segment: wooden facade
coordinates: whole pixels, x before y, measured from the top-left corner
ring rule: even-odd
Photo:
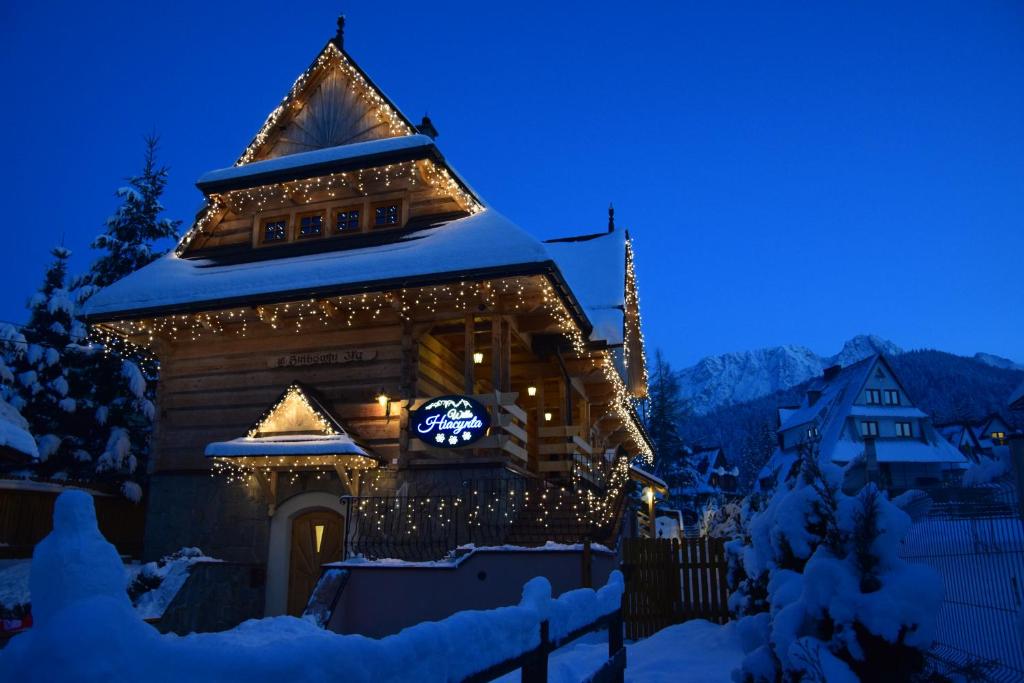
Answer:
[[[268,585],[275,571],[277,518],[301,496],[321,495],[316,505],[342,511],[322,495],[364,497],[458,491],[470,479],[515,477],[622,496],[608,474],[622,457],[652,454],[631,403],[647,391],[642,336],[629,241],[614,231],[594,236],[619,273],[617,300],[594,304],[618,311],[618,323],[602,338],[588,319],[587,304],[541,244],[484,205],[448,165],[430,138],[418,133],[341,48],[340,37],[328,43],[233,168],[210,173],[198,182],[208,201],[175,253],[95,295],[88,315],[97,332],[149,348],[161,361],[147,554],[156,555],[201,534],[205,552],[241,562],[268,557]],[[207,446],[245,439],[250,426],[294,382],[315,392],[319,404],[377,464],[371,476],[340,461],[325,469],[322,457],[309,467],[268,450],[264,464],[247,470],[250,503],[228,495],[237,482],[209,477],[211,469],[232,459],[206,457]],[[487,408],[490,431],[465,447],[438,448],[410,433],[410,417],[429,397],[468,395]],[[271,516],[269,527],[260,525],[258,509]],[[268,613],[279,602],[268,587]],[[595,263],[592,277],[606,277]]]

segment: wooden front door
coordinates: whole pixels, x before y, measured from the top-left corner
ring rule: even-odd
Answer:
[[[343,542],[344,520],[338,513],[328,510],[316,510],[297,516],[292,523],[291,545],[289,566],[288,615],[301,615],[319,578],[322,564],[341,560]]]

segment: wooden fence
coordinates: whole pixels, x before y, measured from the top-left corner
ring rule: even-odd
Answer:
[[[464,679],[461,683],[483,683],[494,680],[517,670],[521,670],[521,683],[548,683],[548,660],[551,653],[565,646],[590,632],[606,628],[608,632],[608,656],[601,666],[586,679],[586,683],[623,683],[626,664],[626,651],[623,640],[623,610],[620,608],[591,622],[556,640],[549,637],[549,621],[543,621],[540,625],[540,643],[538,647],[515,658],[501,662]]]
[[[9,481],[0,483],[0,558],[26,558],[31,557],[34,546],[52,530],[54,502],[63,488],[57,485],[26,482]],[[144,507],[127,500],[118,494],[88,491],[93,494],[99,528],[106,538],[115,545],[121,554],[136,557],[141,555],[145,517]]]
[[[644,638],[667,626],[692,619],[703,619],[724,624],[728,619],[727,563],[723,539],[702,537],[687,540],[637,538],[623,539],[623,568],[626,580],[626,589],[623,601],[623,612],[627,636],[631,639]]]

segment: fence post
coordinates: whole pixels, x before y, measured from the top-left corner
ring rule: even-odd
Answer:
[[[609,619],[608,626],[608,660],[614,659],[623,648],[623,611],[622,602],[620,601],[619,609],[614,612]],[[625,661],[623,661],[623,668],[614,670],[613,675],[611,679],[612,683],[624,683],[624,671]]]
[[[1013,468],[1015,473],[1018,505],[1018,512],[1021,518],[1024,519],[1024,433],[1014,433],[1009,435],[1010,454]]]
[[[547,683],[548,679],[548,658],[550,650],[549,631],[549,622],[545,620],[540,623],[540,644],[536,650],[533,657],[521,668],[521,679],[522,683]]]
[[[591,540],[588,538],[583,541],[582,558],[582,567],[581,588],[592,588],[592,567]]]

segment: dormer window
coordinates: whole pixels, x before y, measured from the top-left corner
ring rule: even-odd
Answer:
[[[373,221],[374,228],[397,226],[401,224],[401,206],[400,199],[386,202],[374,204],[372,213]]]
[[[898,390],[886,389],[884,392],[884,396],[885,404],[890,405],[900,405],[900,395]]]
[[[362,206],[354,206],[338,209],[335,214],[335,229],[336,233],[341,234],[355,233],[360,231],[362,210]]]
[[[872,405],[877,405],[881,404],[881,391],[877,389],[866,389],[866,398],[867,404]]]
[[[909,438],[912,437],[912,427],[910,422],[896,422],[896,435],[899,437]]]
[[[323,213],[314,213],[300,214],[298,220],[299,238],[304,239],[320,237],[323,235],[324,221]]]
[[[284,217],[277,217],[267,218],[262,221],[262,228],[261,233],[263,243],[283,242],[288,240],[288,217]]]

